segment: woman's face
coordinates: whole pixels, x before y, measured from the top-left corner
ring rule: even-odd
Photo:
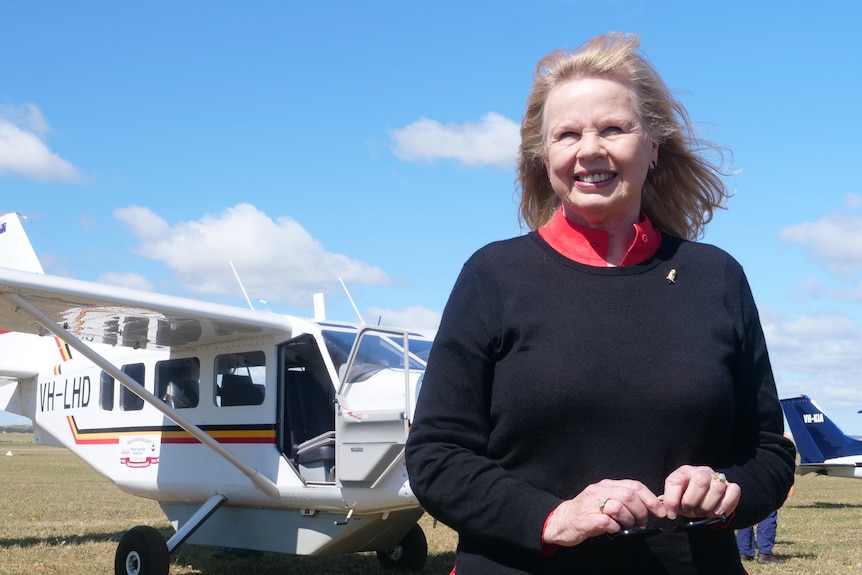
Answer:
[[[554,88],[548,97],[545,107],[546,149],[545,165],[552,188],[561,200],[566,216],[577,223],[605,229],[637,222],[639,218],[642,188],[651,162],[657,161],[658,145],[647,136],[640,123],[640,117],[630,90],[616,79],[604,77],[570,80]]]

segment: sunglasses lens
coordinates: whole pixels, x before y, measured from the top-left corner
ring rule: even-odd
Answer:
[[[717,524],[724,523],[728,520],[725,515],[719,515],[719,516],[690,521],[677,525],[672,530],[676,532],[690,530],[695,528]]]
[[[643,528],[637,527],[619,531],[615,533],[608,534],[608,538],[612,540],[630,540],[651,537],[660,534],[663,530],[657,527],[649,527]]]

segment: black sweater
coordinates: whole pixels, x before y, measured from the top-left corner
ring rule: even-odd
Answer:
[[[430,355],[406,452],[411,487],[428,512],[459,532],[458,575],[478,573],[742,573],[732,528],[757,522],[782,504],[793,481],[794,449],[783,436],[783,419],[757,311],[741,266],[719,248],[664,236],[656,256],[641,264],[614,268],[591,267],[566,259],[534,233],[488,245],[469,258],[454,286]],[[640,480],[656,494],[663,494],[665,477],[682,464],[713,466],[742,487],[742,498],[731,526],[721,531],[705,529],[691,535],[665,534],[632,543],[597,537],[548,557],[541,553],[541,534],[546,517],[558,504],[603,478]],[[677,273],[673,283],[665,279],[672,268]]]

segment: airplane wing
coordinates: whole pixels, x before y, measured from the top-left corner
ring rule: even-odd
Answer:
[[[819,475],[842,476],[854,476],[857,465],[853,463],[812,463],[808,464],[797,464],[796,474],[803,475],[813,473]]]
[[[248,476],[255,485],[272,497],[279,498],[279,490],[273,481],[226,449],[199,427],[162,401],[83,342],[91,342],[127,346],[138,349],[170,347],[174,349],[195,347],[211,343],[224,343],[250,337],[281,334],[289,336],[292,330],[287,317],[278,315],[94,283],[0,267],[0,330],[43,335],[49,325],[54,334],[73,347],[198,440],[226,459]],[[9,401],[7,394],[0,394],[0,401]],[[80,341],[71,342],[72,336]]]
[[[82,341],[139,348],[186,348],[250,337],[279,334],[289,335],[292,330],[289,318],[269,312],[240,308],[67,278],[0,268],[0,330],[45,335],[45,330],[30,314],[23,312],[9,294],[19,296],[47,315]]]

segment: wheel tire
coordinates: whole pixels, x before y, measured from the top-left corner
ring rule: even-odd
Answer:
[[[406,571],[419,571],[423,569],[427,556],[427,541],[423,531],[419,525],[414,525],[397,545],[392,549],[384,551],[377,551],[378,560],[382,568],[389,570]]]
[[[115,557],[115,575],[168,575],[170,568],[170,557],[165,539],[157,529],[147,526],[137,526],[125,533],[118,545]]]

